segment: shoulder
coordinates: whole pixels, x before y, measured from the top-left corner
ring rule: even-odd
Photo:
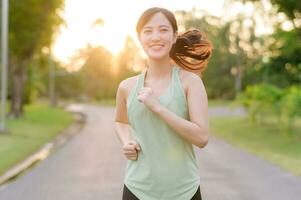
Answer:
[[[180,77],[183,81],[188,82],[198,82],[202,81],[200,76],[194,73],[189,71],[182,68],[181,67],[179,74]]]
[[[126,99],[128,96],[130,92],[136,84],[136,83],[138,80],[138,78],[140,74],[133,76],[125,79],[120,82],[118,88],[118,90],[117,90],[122,96],[122,97]]]
[[[194,73],[189,71],[182,68],[180,68],[179,75],[180,80],[181,82],[186,95],[189,89],[194,86],[203,87],[204,85],[202,80],[200,76]]]

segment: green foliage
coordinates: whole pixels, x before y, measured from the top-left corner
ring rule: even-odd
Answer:
[[[268,42],[268,48],[264,49],[265,58],[265,62],[261,62],[257,69],[257,71],[253,71],[250,75],[250,79],[254,79],[255,76],[263,80],[268,83],[276,85],[282,88],[290,86],[294,84],[301,84],[301,29],[300,24],[298,21],[300,17],[301,13],[301,1],[295,0],[271,0],[271,2],[273,9],[270,9],[269,17],[274,29],[273,33],[262,37]],[[256,0],[233,0],[235,1],[239,1],[244,3],[248,2],[248,3],[252,2],[253,5],[259,5],[263,2]],[[291,30],[283,30],[282,25],[285,23],[292,24]],[[284,13],[287,18],[282,19],[274,17],[280,13]]]
[[[85,48],[80,50],[73,58],[73,63],[80,61],[84,61],[81,69],[76,72],[70,73],[70,76],[66,76],[56,77],[56,90],[59,97],[66,99],[73,98],[77,100],[84,101],[88,100],[101,102],[105,99],[115,99],[117,88],[120,82],[121,81],[131,76],[136,75],[132,68],[135,63],[138,49],[132,38],[127,37],[123,50],[116,56],[113,55],[102,46],[94,47],[89,45]]]
[[[11,98],[11,109],[9,115],[13,117],[20,117],[23,110],[23,104],[31,102],[37,97],[39,89],[43,88],[42,80],[38,82],[35,75],[41,73],[41,70],[37,67],[34,72],[30,67],[41,56],[43,47],[51,48],[50,47],[59,26],[64,22],[60,14],[61,10],[64,6],[64,0],[31,0],[23,1],[11,0],[9,3],[9,60],[9,73],[8,84],[10,88],[8,96]]]
[[[252,85],[247,86],[245,91],[244,92],[239,94],[238,99],[249,111],[249,116],[252,122],[259,122],[260,120],[260,116],[263,114],[279,113],[278,109],[277,111],[278,106],[276,106],[277,102],[278,102],[282,95],[281,90],[274,86],[269,84],[263,83],[264,84]]]
[[[37,61],[39,60],[35,60],[30,62],[29,67],[27,71],[27,82],[25,86],[24,91],[23,101],[25,104],[29,104],[35,102],[38,98],[38,97],[42,92],[47,90],[47,83],[49,83],[43,80],[47,80],[48,77],[44,77],[43,74],[46,66],[40,65],[41,64]]]
[[[180,11],[176,13],[181,22],[183,21],[183,26],[186,30],[192,27],[197,28],[205,32],[206,35],[213,45],[213,53],[209,60],[208,66],[204,72],[204,76],[202,77],[206,85],[206,90],[209,98],[233,99],[239,91],[240,91],[247,85],[251,83],[255,83],[262,80],[260,78],[256,73],[257,66],[261,66],[263,53],[262,52],[266,46],[264,38],[255,34],[256,21],[254,16],[248,16],[241,13],[234,18],[226,21],[222,18],[210,15],[199,10],[194,9],[190,11],[192,12]],[[252,22],[252,26],[245,27],[243,23],[246,21]],[[240,68],[241,74],[237,73]]]
[[[301,88],[297,86],[292,86],[286,89],[282,89],[272,85],[265,83],[256,85],[248,86],[245,91],[238,96],[237,101],[243,104],[248,110],[249,119],[253,122],[260,123],[266,118],[273,115],[278,117],[278,122],[283,125],[285,133],[292,133],[294,122],[296,118],[301,117]]]
[[[98,100],[104,98],[113,97],[117,88],[117,83],[115,78],[112,72],[112,54],[103,47],[94,47],[88,46],[84,49],[81,49],[78,53],[73,59],[75,63],[77,59],[78,60],[84,60],[84,64],[82,65],[81,69],[76,72],[66,73],[66,76],[56,76],[56,87],[57,97],[68,99],[73,98],[79,100]]]
[[[286,128],[290,134],[292,132],[292,128],[294,123],[297,118],[297,117],[301,117],[301,91],[300,87],[294,86],[291,87],[284,90],[284,95],[282,99],[281,100],[281,112],[284,118],[286,126]]]
[[[264,65],[262,73],[264,73],[266,77],[266,80],[273,84],[277,85],[281,87],[287,87],[293,84],[300,84],[301,82],[301,38],[298,38],[298,30],[285,31],[278,29],[272,36],[276,42],[272,44],[269,48],[271,54],[270,61]]]
[[[277,5],[278,9],[280,12],[284,12],[288,17],[289,19],[293,20],[297,18],[298,18],[298,13],[300,18],[301,8],[301,1],[297,0],[271,0],[271,2],[275,5]]]
[[[9,37],[10,55],[21,62],[25,60],[30,59],[36,52],[41,50],[42,47],[50,45],[56,32],[58,26],[63,23],[63,20],[59,14],[59,9],[63,8],[64,2],[63,0],[30,0],[24,1],[12,0],[10,2],[9,17],[10,15],[9,22],[10,26],[9,31]]]
[[[229,51],[230,42],[229,38],[230,30],[230,24],[228,23],[221,26],[221,18],[220,18],[206,14],[201,17],[195,17],[202,11],[193,9],[191,12],[183,11],[177,11],[176,15],[180,22],[183,21],[183,24],[178,24],[186,29],[186,30],[192,27],[197,28],[205,32],[208,39],[213,45],[213,52],[211,56],[207,67],[202,77],[206,86],[206,90],[209,98],[216,98],[231,99],[235,96],[234,79],[233,75],[231,73],[231,68],[235,63],[235,55]]]
[[[271,4],[277,7],[278,12],[282,12],[285,13],[288,18],[293,21],[293,20],[298,18],[299,16],[300,18],[301,8],[301,1],[297,0],[270,0]],[[237,1],[246,2],[252,2],[261,1],[259,0],[239,0]]]

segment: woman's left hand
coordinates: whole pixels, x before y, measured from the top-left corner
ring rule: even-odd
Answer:
[[[159,101],[156,97],[153,96],[153,92],[152,88],[148,87],[143,87],[138,93],[137,98],[139,102],[144,103],[145,106],[152,111],[154,111],[155,112],[161,105]]]

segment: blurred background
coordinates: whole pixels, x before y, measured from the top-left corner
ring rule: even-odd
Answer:
[[[138,42],[135,30],[135,26],[139,16],[146,9],[153,6],[162,6],[176,13],[180,33],[192,27],[203,30],[215,48],[202,78],[208,95],[211,117],[210,123],[212,134],[241,148],[249,151],[280,166],[296,175],[301,177],[301,2],[297,0],[212,0],[208,1],[198,0],[173,1],[141,0],[105,1],[83,0],[28,0],[24,1],[10,0],[1,0],[1,105],[0,164],[0,175],[52,139],[72,123],[73,117],[61,107],[71,103],[80,103],[106,106],[114,108],[116,91],[119,83],[125,78],[138,74],[145,66],[146,58]],[[233,109],[237,111],[239,115],[233,114]]]

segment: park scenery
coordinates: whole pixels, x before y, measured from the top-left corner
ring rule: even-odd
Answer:
[[[195,148],[200,168],[202,198],[210,200],[296,200],[301,198],[301,0],[197,0],[178,1],[166,0],[113,0],[109,1],[91,0],[1,0],[1,43],[0,172],[0,200],[89,199],[114,200],[121,199],[126,158],[121,152],[121,145],[114,130],[114,121],[117,88],[122,80],[140,73],[146,66],[147,57],[139,43],[135,30],[137,19],[145,9],[155,6],[166,8],[174,12],[181,33],[193,27],[202,30],[214,46],[206,69],[200,77],[205,85],[208,98],[210,121],[210,137],[208,145],[202,149]]]

